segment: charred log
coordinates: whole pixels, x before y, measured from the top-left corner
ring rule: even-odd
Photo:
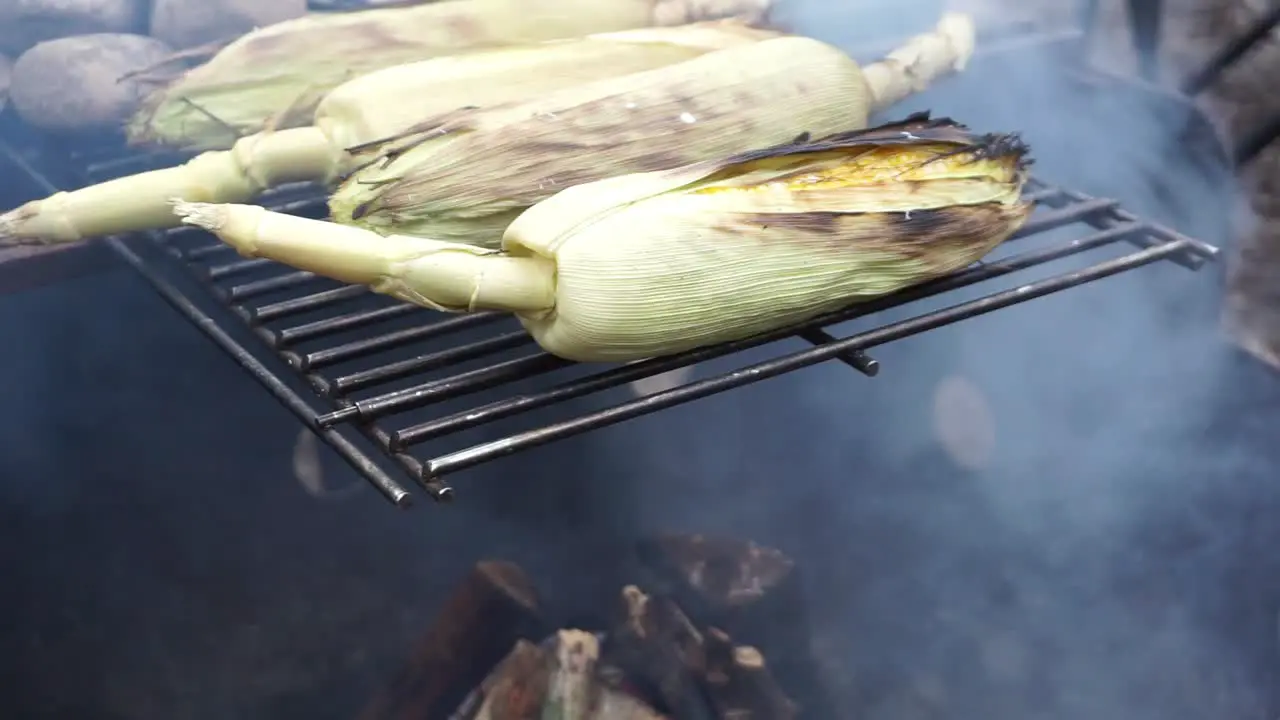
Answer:
[[[477,564],[465,580],[459,585],[418,644],[406,665],[389,686],[379,694],[360,716],[361,720],[416,720],[447,717],[521,639],[536,639],[545,635],[540,618],[537,594],[531,581],[518,566],[508,562],[486,561]]]
[[[546,696],[549,677],[548,653],[543,649],[525,640],[520,640],[503,661],[494,669],[459,712],[451,720],[539,720]]]
[[[601,681],[596,671],[600,643],[593,634],[565,629],[540,646],[522,640],[450,720],[667,720],[639,699]]]
[[[798,707],[779,687],[759,650],[749,646],[735,645],[729,635],[718,629],[712,628],[705,635],[706,666],[704,678],[718,717],[724,720],[794,720],[798,715]]]
[[[804,704],[806,717],[836,717],[833,701],[814,660],[813,637],[804,594],[803,580],[794,560],[779,550],[741,539],[693,534],[666,534],[640,543],[636,549],[641,562],[653,577],[653,588],[671,596],[698,627],[718,627],[739,642],[758,648],[767,656],[779,682]]]
[[[609,637],[605,654],[606,661],[637,681],[643,691],[652,694],[671,715],[682,720],[710,720],[714,719],[706,696],[698,685],[706,667],[701,634],[675,602],[665,597],[651,597],[634,586],[628,586],[622,591],[620,620]]]

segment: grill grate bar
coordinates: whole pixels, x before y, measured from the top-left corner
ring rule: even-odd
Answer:
[[[301,342],[320,338],[328,335],[414,314],[424,314],[426,310],[406,303],[393,305],[366,311],[360,311],[286,328],[277,332],[277,343],[279,347],[285,347]]]
[[[182,253],[183,257],[190,261],[198,261],[216,255],[234,252],[234,248],[221,242],[211,245],[205,245],[194,248]]]
[[[327,305],[368,294],[368,288],[357,286],[342,286],[337,288],[263,306],[249,310],[249,316],[258,323],[263,323],[289,316],[319,309]]]
[[[136,172],[135,168],[142,165],[153,167],[165,167],[181,163],[187,159],[181,155],[166,151],[145,151],[137,153],[97,160],[88,155],[77,155],[73,153],[70,158],[72,162],[85,166],[84,174],[90,178],[116,177]]]
[[[569,420],[552,424],[435,458],[423,465],[428,477],[438,477],[521,451],[604,427],[810,366],[833,358],[844,352],[869,348],[991,312],[1015,304],[1107,277],[1185,252],[1190,247],[1180,240],[1133,253],[1127,256],[1098,264],[1088,269],[1021,286],[872,330],[715,377],[637,399]]]
[[[1056,209],[1039,217],[1030,220],[1011,236],[1009,240],[1018,240],[1086,220],[1089,216],[1093,216],[1106,211],[1114,211],[1118,206],[1118,202],[1113,200],[1097,199],[1091,199]]]
[[[530,344],[534,341],[527,333],[521,330],[430,354],[416,357],[339,377],[334,382],[335,390],[344,393],[349,393],[423,372],[429,372]]]
[[[223,242],[219,242],[214,245],[202,245],[182,253],[182,256],[188,260],[203,260],[215,255],[221,255],[236,251],[233,247]]]
[[[302,187],[309,191],[309,196],[303,199],[281,202],[272,202],[268,199],[261,199],[262,204],[269,205],[276,211],[291,214],[313,214],[306,211],[317,209],[324,209],[325,201],[314,196],[316,192],[325,192],[307,183]]]
[[[691,363],[682,356],[673,356],[619,366],[579,379],[559,384],[546,391],[521,395],[398,430],[391,435],[391,449],[398,451],[406,450],[410,446],[523,413],[621,386],[631,382],[687,366]]]
[[[249,258],[211,267],[206,269],[206,276],[211,280],[220,280],[224,278],[245,273],[258,268],[273,266],[273,262],[264,258]]]
[[[359,358],[419,341],[431,339],[493,323],[507,318],[504,314],[487,312],[468,315],[461,315],[424,325],[355,341],[327,349],[309,353],[303,356],[303,369],[317,369],[334,364]]]
[[[291,288],[309,282],[323,280],[312,273],[304,271],[293,271],[278,276],[234,286],[227,291],[227,298],[232,301],[246,300],[262,295]]]
[[[323,428],[355,420],[367,422],[384,416],[424,407],[496,387],[511,382],[549,373],[574,364],[540,351],[522,357],[440,380],[432,381],[370,399],[357,401],[347,407],[316,419]]]
[[[1189,237],[1165,227],[1145,224],[1139,217],[1117,206],[1109,212],[1107,217],[1089,223],[1100,230],[1115,227],[1117,223],[1139,223],[1146,227],[1148,234],[1134,234],[1127,237],[1128,242],[1141,249],[1149,248],[1154,242],[1177,243],[1186,250],[1167,258],[1189,270],[1199,270],[1207,260],[1215,259],[1221,253],[1217,247]],[[1062,190],[1061,194],[1071,202],[1085,203],[1093,199],[1078,191]]]

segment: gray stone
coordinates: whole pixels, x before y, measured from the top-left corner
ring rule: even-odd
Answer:
[[[62,131],[85,131],[106,129],[119,124],[135,111],[149,87],[139,82],[123,79],[128,74],[154,65],[171,54],[172,50],[160,41],[143,36],[123,34],[93,34],[63,38],[42,43],[25,52],[14,64],[10,89],[10,98],[20,116],[31,125],[44,129]]]
[[[0,52],[16,56],[41,42],[73,35],[96,33],[128,33],[143,30],[146,10],[144,0],[0,0]]]

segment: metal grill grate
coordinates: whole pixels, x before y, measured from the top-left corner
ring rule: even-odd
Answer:
[[[761,337],[622,366],[577,365],[543,353],[511,318],[496,314],[446,316],[262,260],[246,260],[205,232],[189,229],[112,238],[105,241],[164,297],[394,503],[406,506],[413,496],[394,476],[408,476],[438,501],[453,497],[448,476],[488,461],[826,361],[837,360],[871,378],[880,368],[868,352],[880,345],[1168,258],[1194,270],[1218,253],[1217,248],[1141,220],[1111,201],[1032,181],[1027,192],[1039,207],[1027,226],[986,261],[943,279]],[[70,153],[78,183],[91,183],[179,161],[166,156],[121,156],[109,148],[96,155]],[[682,367],[712,361],[731,370],[639,398],[619,390],[629,383]],[[279,211],[319,218],[326,213],[321,189],[295,185],[272,192],[258,202]],[[1062,37],[1016,38],[1008,43],[1010,52],[1029,45],[1052,52],[1078,44],[1079,33]],[[0,138],[0,152],[48,193],[54,186]]]
[[[173,305],[207,333],[396,504],[407,504],[410,493],[383,470],[373,454],[392,459],[437,501],[454,495],[445,477],[490,460],[833,359],[873,377],[879,366],[866,352],[879,345],[1165,259],[1196,269],[1218,249],[1135,218],[1114,200],[1096,198],[1034,181],[1027,192],[1039,207],[1030,222],[991,259],[949,277],[761,337],[622,366],[584,366],[564,361],[539,350],[511,319],[499,314],[445,316],[259,259],[243,259],[207,233],[186,229],[110,241]],[[800,338],[812,347],[788,353],[781,342],[769,359],[665,391],[538,424],[534,412],[672,370],[789,338]],[[1008,278],[1004,290],[842,336],[830,326],[993,280]],[[319,191],[309,187],[290,187],[262,198],[262,204],[280,211],[318,217],[325,211]],[[219,304],[230,310],[292,373],[275,371],[211,315]],[[168,263],[209,290],[202,304],[177,288],[160,270]],[[1006,277],[1075,256],[1093,262],[1032,280]],[[90,179],[121,174],[124,169],[115,164],[89,167]],[[435,455],[431,450],[451,438],[462,438],[461,447]],[[485,436],[473,442],[464,437],[471,430],[483,430]],[[304,381],[297,387],[280,377],[286,373]],[[503,421],[523,424],[507,432]]]

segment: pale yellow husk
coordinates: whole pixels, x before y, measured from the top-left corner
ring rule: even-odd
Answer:
[[[675,171],[614,178],[571,188],[531,208],[507,228],[503,247],[511,254],[555,258],[555,299],[550,312],[520,314],[526,329],[550,352],[575,359],[623,361],[675,352],[758,334],[866,299],[881,296],[967,266],[986,254],[1021,226],[1031,209],[1019,201],[1024,176],[1008,157],[997,161],[938,162],[907,170],[897,164],[922,163],[920,156],[859,163],[845,150],[746,163],[727,169],[715,162]],[[910,221],[927,211],[951,216],[931,236]],[[961,236],[966,214],[982,207],[981,231]],[[823,181],[807,180],[843,163]],[[820,214],[831,224],[808,222]],[[917,238],[901,237],[902,232],[919,232]]]
[[[419,132],[366,151],[371,165],[353,174],[331,196],[330,209],[333,220],[386,233],[403,233],[494,247],[508,223],[524,209],[568,186],[615,175],[667,168],[779,143],[806,132],[817,136],[865,126],[868,114],[963,66],[973,51],[973,26],[966,16],[946,14],[933,33],[922,35],[865,71],[840,50],[809,38],[783,37],[717,51],[675,65],[568,88],[529,101],[493,107],[420,126]]]
[[[1014,232],[1032,209],[1019,199],[1025,177],[1024,146],[1013,136],[974,137],[951,123],[912,117],[908,122],[659,171],[610,178],[565,189],[521,214],[504,233],[502,251],[406,235],[382,236],[367,230],[283,215],[252,206],[179,204],[176,211],[188,222],[210,230],[244,255],[269,258],[435,309],[458,312],[499,309],[514,312],[544,350],[577,361],[630,361],[756,335],[955,271],[976,261]]]
[[[70,242],[107,234],[172,227],[178,223],[168,204],[173,197],[202,202],[244,202],[273,187],[292,182],[313,181],[329,184],[360,160],[345,149],[400,133],[425,119],[444,116],[463,107],[481,107],[533,98],[573,85],[678,63],[714,51],[778,36],[773,32],[756,29],[737,21],[726,20],[672,27],[632,30],[448,56],[384,69],[356,78],[333,90],[318,106],[312,126],[255,134],[238,140],[229,151],[207,151],[183,165],[139,174],[30,202],[0,218],[0,245]]]
[[[474,0],[444,0],[417,6],[329,14],[317,13],[262,28],[233,41],[206,62],[174,78],[166,78],[128,125],[127,132],[133,143],[160,144],[195,150],[224,149],[243,136],[269,128],[302,127],[310,122],[317,103],[334,87],[364,73],[408,62],[462,52],[607,32],[728,17],[760,20],[768,8],[768,0],[731,0],[711,6],[692,0]]]
[[[735,19],[605,33],[454,55],[388,68],[356,78],[333,90],[318,106],[313,124],[329,138],[329,145],[343,150],[382,140],[439,117],[441,123],[448,112],[525,102],[578,85],[673,65],[713,52],[779,37],[781,33],[753,27]],[[346,173],[357,160],[343,151],[340,171]]]

